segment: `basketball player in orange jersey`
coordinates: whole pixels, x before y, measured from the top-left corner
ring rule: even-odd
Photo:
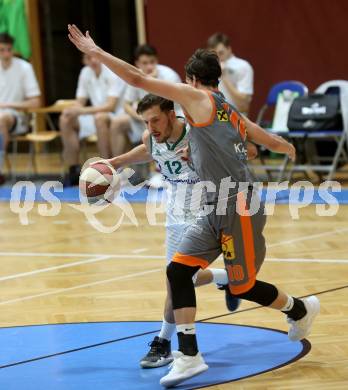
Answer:
[[[170,285],[179,345],[179,351],[174,354],[174,359],[170,372],[160,380],[161,385],[168,387],[174,386],[209,369],[198,349],[195,331],[196,300],[192,276],[201,268],[205,268],[223,252],[226,267],[229,277],[229,290],[232,295],[282,312],[286,315],[290,326],[288,334],[291,340],[301,340],[309,334],[314,319],[320,309],[319,300],[314,296],[303,299],[292,297],[272,284],[257,279],[257,274],[264,260],[266,249],[263,231],[266,220],[264,213],[264,205],[260,200],[258,209],[251,214],[250,204],[258,197],[252,185],[252,179],[247,164],[246,141],[249,140],[270,150],[288,155],[292,161],[296,158],[295,148],[282,138],[268,133],[239,113],[232,105],[228,104],[217,88],[221,74],[221,67],[216,53],[208,50],[198,49],[188,61],[185,67],[187,84],[176,84],[152,78],[143,74],[136,68],[104,51],[94,43],[88,32],[84,36],[75,25],[69,25],[69,38],[80,51],[97,58],[128,83],[152,93],[174,101],[181,105],[191,125],[189,141],[191,157],[196,171],[201,181],[210,182],[216,190],[207,193],[212,212],[197,219],[196,223],[187,231],[176,253],[167,268],[167,275]],[[230,184],[227,198],[221,199],[220,192],[225,193],[226,183]],[[228,242],[230,249],[227,253],[222,245]],[[249,183],[249,186],[243,189],[242,183]]]
[[[200,182],[189,161],[182,159],[181,151],[188,146],[189,127],[184,118],[176,116],[173,102],[155,95],[147,94],[139,102],[137,112],[143,119],[147,128],[143,134],[143,143],[135,147],[128,152],[107,160],[111,164],[117,169],[133,164],[151,161],[155,161],[165,183],[167,192],[166,203],[166,254],[167,264],[170,263],[186,231],[194,223],[199,212],[206,203],[205,192],[200,196],[195,196],[196,185]],[[156,368],[169,364],[174,360],[171,351],[171,339],[176,327],[173,312],[169,285],[167,282],[167,292],[161,329],[149,345],[151,350],[140,360],[140,367],[145,368]],[[215,283],[221,290],[225,290],[228,283],[228,277],[225,269],[211,268],[196,273],[193,277],[195,285],[199,286],[210,283]],[[226,293],[226,306],[231,311],[237,310],[240,300]]]

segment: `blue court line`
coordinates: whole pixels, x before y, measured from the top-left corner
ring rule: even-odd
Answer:
[[[305,194],[303,190],[300,193],[299,197],[294,198],[294,193],[287,189],[278,192],[271,188],[269,189],[264,189],[260,192],[262,201],[271,202],[274,200],[276,204],[290,204],[302,203]],[[326,196],[316,188],[313,193],[313,197],[310,202],[312,204],[332,204],[337,203],[343,205],[348,204],[348,189],[343,189],[339,192],[327,191]],[[47,200],[41,195],[39,186],[37,186],[35,192],[29,192],[27,193],[23,190],[20,195],[13,194],[11,187],[0,187],[0,201],[5,202],[9,202],[11,199],[15,201],[22,201],[25,199],[29,201],[46,202]],[[124,198],[131,203],[145,203],[149,200],[152,202],[160,202],[164,194],[162,189],[158,190],[144,188],[142,188],[134,194],[130,194],[125,191],[123,194]],[[69,188],[64,188],[63,192],[54,191],[54,189],[50,190],[51,196],[58,198],[51,200],[72,203],[80,203],[79,192],[78,187],[71,187]],[[310,192],[305,195],[310,196]]]
[[[161,326],[159,322],[109,322],[107,323],[90,323],[19,327],[0,329],[0,338],[2,347],[1,362],[29,357],[30,353],[35,355],[81,344],[86,341],[100,340],[104,337],[120,336],[112,342],[96,344],[82,349],[77,348],[73,353],[57,354],[53,356],[2,369],[0,377],[0,388],[9,389],[43,390],[49,388],[53,390],[73,390],[83,388],[87,390],[100,390],[116,388],[120,390],[153,390],[160,389],[159,380],[167,371],[167,367],[150,370],[139,369],[139,360],[143,355],[152,336],[133,333]],[[297,342],[290,342],[285,332],[267,328],[215,323],[197,323],[199,341],[205,358],[210,368],[207,372],[177,387],[182,390],[194,389],[237,380],[267,372],[291,363],[306,355],[310,349],[309,341]]]

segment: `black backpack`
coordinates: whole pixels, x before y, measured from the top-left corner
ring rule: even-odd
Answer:
[[[339,94],[335,91],[328,91],[328,94],[312,94],[294,99],[289,112],[287,125],[290,131],[293,130],[309,130],[313,131],[322,130],[343,130],[343,125],[340,104]]]

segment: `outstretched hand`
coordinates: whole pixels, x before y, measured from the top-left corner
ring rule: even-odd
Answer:
[[[190,159],[190,153],[189,148],[187,145],[186,147],[180,148],[180,149],[176,151],[176,155],[180,156],[180,158],[184,161],[189,161]]]
[[[82,52],[88,55],[92,55],[98,47],[90,36],[89,31],[86,32],[86,35],[83,35],[83,34],[76,25],[70,25],[69,23],[68,28],[69,33],[68,36],[70,41]]]

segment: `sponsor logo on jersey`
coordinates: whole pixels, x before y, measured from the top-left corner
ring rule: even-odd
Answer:
[[[235,255],[234,242],[233,237],[230,235],[229,235],[222,233],[221,240],[221,246],[223,254],[225,260],[230,260],[230,261],[235,259]]]
[[[236,153],[239,160],[246,160],[247,158],[247,150],[244,143],[242,142],[238,143],[234,143],[234,148]]]
[[[224,110],[217,110],[217,117],[220,122],[228,122],[229,118],[227,112]]]

